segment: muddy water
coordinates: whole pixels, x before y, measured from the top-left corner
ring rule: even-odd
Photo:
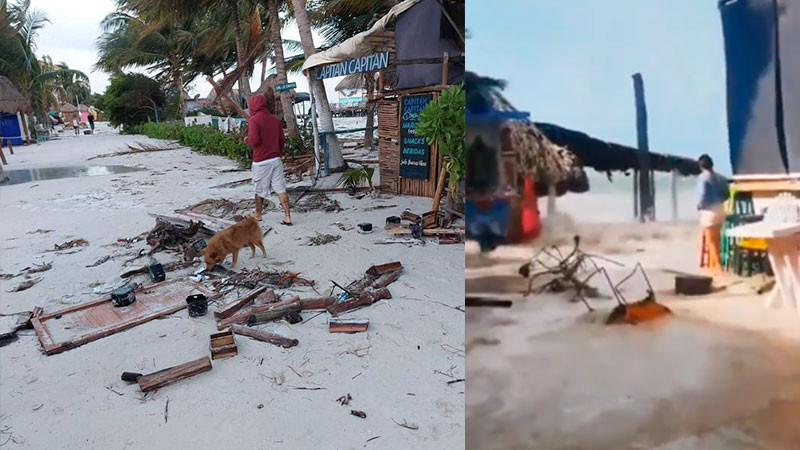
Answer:
[[[26,169],[6,170],[5,174],[10,180],[4,184],[20,184],[35,181],[40,181],[69,178],[97,176],[125,173],[144,170],[140,168],[117,165],[95,165],[91,166],[74,166]]]

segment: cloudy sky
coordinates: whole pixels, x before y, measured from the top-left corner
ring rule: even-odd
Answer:
[[[649,119],[650,148],[654,151],[696,157],[703,153],[710,153],[720,168],[729,171],[725,93],[725,62],[720,14],[715,0],[684,0],[654,1],[631,0],[508,0],[501,2],[469,2],[466,24],[473,38],[467,40],[468,68],[478,73],[508,80],[507,97],[519,109],[530,111],[534,120],[553,123],[583,131],[597,137],[632,146],[636,144],[634,99],[631,75],[640,71],[644,79]]]
[[[88,0],[72,1],[50,0],[32,0],[32,7],[44,11],[47,15],[50,21],[41,31],[37,41],[39,55],[48,55],[56,62],[66,62],[70,68],[81,70],[89,76],[93,92],[104,92],[108,84],[109,75],[101,71],[94,71],[93,66],[97,59],[96,40],[102,33],[100,22],[106,15],[114,10],[115,1],[111,0]],[[190,92],[192,96],[199,93],[204,98],[212,87],[204,80],[197,79],[192,83]],[[332,89],[342,78],[325,80],[329,101],[335,102],[339,96]],[[299,40],[299,35],[295,23],[289,23],[283,32],[285,38]],[[289,82],[297,82],[297,91],[308,92],[307,84],[304,77],[289,75]],[[255,76],[251,80],[252,89],[257,89],[260,79],[260,65],[258,63]],[[315,34],[315,43],[320,44],[322,40]]]

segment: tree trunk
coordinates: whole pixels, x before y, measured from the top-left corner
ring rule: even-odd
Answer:
[[[320,127],[323,132],[334,130],[333,120],[324,85],[322,81],[312,74],[310,75],[310,87],[314,95],[316,105],[320,121]],[[313,55],[316,51],[311,32],[310,22],[305,7],[305,0],[292,0],[295,16],[299,31],[301,43],[306,57]],[[329,160],[329,169],[333,172],[343,171],[347,167],[343,157],[340,143],[335,135],[328,135],[327,137]]]
[[[230,7],[232,8],[234,15],[234,20],[235,42],[237,55],[237,65],[240,67],[245,67],[245,61],[244,59],[245,53],[239,8],[238,9],[239,4],[238,0],[229,0]],[[244,94],[248,99],[252,95],[246,70],[244,70],[239,80],[240,88],[240,94]],[[236,102],[240,101],[237,97]]]
[[[364,145],[366,149],[371,151],[373,148],[373,144],[374,130],[371,129],[374,125],[374,116],[377,103],[373,98],[373,94],[375,81],[371,72],[364,74],[367,93],[367,97],[366,110],[367,114],[366,121],[366,133],[365,131]]]
[[[176,63],[172,63],[173,77],[173,81],[178,94],[179,112],[182,121],[186,116],[186,106],[184,100],[184,95],[183,76],[181,70],[178,68]]]
[[[265,0],[269,11],[270,19],[270,34],[273,46],[276,68],[276,82],[282,84],[287,83],[287,78],[284,55],[283,51],[277,0]],[[290,138],[295,138],[300,142],[301,151],[304,147],[300,135],[290,96],[290,91],[286,90],[278,93],[280,99],[283,116],[287,124],[288,134]]]

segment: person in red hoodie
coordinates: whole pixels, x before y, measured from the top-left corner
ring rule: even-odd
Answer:
[[[292,225],[284,172],[284,168],[281,158],[284,152],[285,142],[285,136],[281,121],[268,110],[268,101],[264,95],[256,94],[249,98],[250,118],[248,122],[248,133],[245,143],[252,147],[253,160],[252,169],[252,177],[255,189],[256,212],[255,217],[259,222],[262,217],[263,199],[270,195],[273,191],[277,194],[285,216],[281,224],[286,225]]]

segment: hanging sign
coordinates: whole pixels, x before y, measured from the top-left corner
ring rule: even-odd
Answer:
[[[430,148],[425,137],[416,134],[416,128],[420,113],[433,98],[433,94],[406,95],[402,97],[400,122],[401,126],[400,158],[399,173],[400,177],[422,179],[429,180]]]
[[[317,68],[317,79],[323,79],[343,76],[356,73],[380,70],[388,67],[389,59],[389,52],[383,52],[323,66]]]
[[[295,89],[297,86],[295,82],[290,82],[292,83],[276,84],[273,89],[277,92],[284,91],[292,89]]]

